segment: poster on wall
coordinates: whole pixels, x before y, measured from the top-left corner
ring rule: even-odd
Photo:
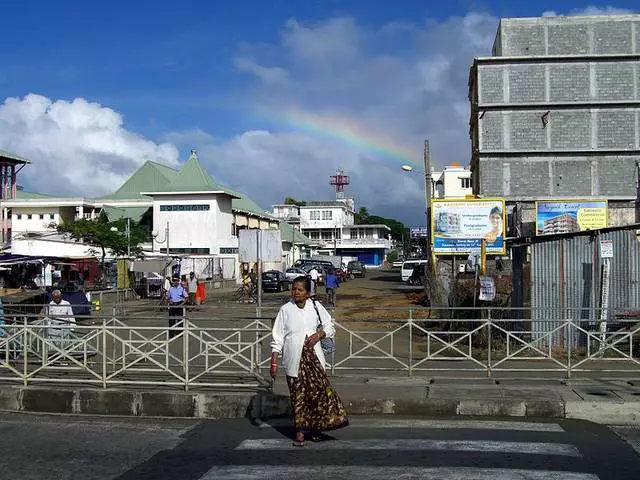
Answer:
[[[594,200],[592,201],[542,201],[536,202],[536,231],[537,235],[543,235],[569,233],[598,229],[607,227],[607,200]]]
[[[501,255],[505,253],[505,204],[504,199],[480,199],[478,200],[434,200],[432,206],[433,250],[436,255],[467,254],[478,252],[484,238],[487,255]]]

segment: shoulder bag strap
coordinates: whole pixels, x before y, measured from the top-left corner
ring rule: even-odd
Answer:
[[[317,314],[318,320],[318,327],[316,328],[321,328],[322,326],[322,324],[320,314],[316,304],[316,301],[312,299],[313,306]]]

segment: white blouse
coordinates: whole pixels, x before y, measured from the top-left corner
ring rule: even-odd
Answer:
[[[327,338],[333,338],[335,330],[331,316],[319,302],[315,302],[318,309],[317,314],[314,308],[312,299],[307,299],[305,306],[301,309],[292,301],[282,306],[275,320],[272,331],[271,350],[281,355],[281,364],[287,376],[297,377],[305,338],[315,333],[319,322],[318,313],[325,333]],[[321,365],[325,368],[326,363],[320,342],[313,347]]]

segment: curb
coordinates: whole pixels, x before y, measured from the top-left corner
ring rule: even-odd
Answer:
[[[266,419],[292,415],[289,396],[266,392],[256,393],[159,391],[135,391],[118,389],[60,388],[33,386],[6,386],[0,386],[0,410],[15,412],[125,416],[231,419],[235,418]],[[350,415],[395,415],[437,417],[476,416],[505,417],[562,418],[586,420],[606,424],[640,423],[640,402],[598,402],[558,400],[478,399],[430,398],[423,399],[381,398],[342,398]]]

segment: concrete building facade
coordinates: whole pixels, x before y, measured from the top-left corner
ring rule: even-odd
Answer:
[[[471,104],[470,132],[472,144],[473,193],[482,197],[505,197],[511,206],[519,205],[524,212],[530,210],[528,203],[542,199],[609,199],[610,209],[622,209],[626,214],[617,213],[608,217],[625,222],[634,222],[634,209],[627,206],[636,199],[640,145],[640,15],[559,17],[504,19],[500,22],[491,57],[476,58],[470,71],[469,96]]]

